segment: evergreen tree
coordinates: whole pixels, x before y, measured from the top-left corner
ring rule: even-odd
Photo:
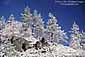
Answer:
[[[6,25],[4,16],[3,15],[0,19],[0,45],[2,43],[4,39],[2,33],[3,35],[3,29],[5,28],[5,24]]]
[[[85,50],[85,32],[82,31],[82,34],[80,44],[83,50]]]
[[[24,26],[28,27],[29,26],[31,25],[32,15],[30,12],[30,8],[28,6],[24,9],[24,13],[20,14],[22,15],[22,21],[24,22]]]
[[[5,19],[3,15],[0,19],[0,30],[2,30],[5,26]]]
[[[63,31],[62,31],[60,26],[58,25],[56,17],[52,15],[54,14],[50,13],[49,14],[50,19],[48,20],[47,27],[47,31],[49,35],[48,36],[50,37],[49,40],[52,41],[59,43],[66,37],[68,36],[65,36]]]
[[[32,29],[34,34],[34,38],[35,37],[39,39],[41,37],[43,37],[44,33],[44,24],[42,23],[44,23],[40,13],[37,12],[37,10],[34,10],[33,18],[32,23]]]
[[[79,28],[79,27],[74,21],[74,25],[73,23],[71,30],[73,31],[71,31],[71,35],[69,36],[71,36],[71,40],[70,47],[74,48],[75,49],[79,49],[80,47],[80,42],[81,34]]]
[[[9,19],[5,26],[4,30],[3,28],[3,33],[1,34],[3,34],[5,38],[7,38],[11,39],[11,36],[16,35],[20,33],[19,30],[20,30],[22,25],[21,24],[20,22],[16,21],[15,22],[15,18],[13,14],[12,13],[9,17]]]
[[[69,39],[66,32],[63,30],[63,32],[62,30],[60,34],[61,34],[60,38],[61,36],[60,40],[60,43],[65,45],[69,45],[68,42]]]
[[[49,12],[49,16],[50,18],[47,23],[47,31],[49,35],[47,36],[51,37],[49,39],[50,41],[54,39],[53,37],[56,31],[57,25],[56,26],[57,21],[55,17],[50,13]]]
[[[14,15],[12,13],[9,17],[8,23],[6,24],[5,28],[7,32],[8,34],[8,32],[14,34],[20,33],[20,31],[22,28],[22,23],[18,21],[16,21]]]
[[[14,19],[15,19],[13,14],[12,13],[9,17],[9,21],[14,21]]]
[[[12,13],[9,17],[8,23],[6,24],[5,29],[4,28],[5,33],[9,34],[13,34],[14,30],[13,32],[14,28],[14,19],[15,19],[13,14]]]

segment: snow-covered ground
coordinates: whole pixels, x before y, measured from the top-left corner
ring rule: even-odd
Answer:
[[[20,53],[19,52],[19,56],[24,57],[59,57],[60,55],[60,57],[64,56],[62,57],[68,56],[66,57],[72,56],[70,57],[79,56],[79,52],[78,51],[73,49],[69,47],[66,47],[62,45],[53,45],[48,47],[44,47],[41,49],[37,50],[33,48],[31,49],[29,49],[24,52],[24,51]]]
[[[20,52],[16,50],[15,50],[13,45],[8,41],[5,41],[4,44],[0,44],[0,56],[3,57],[3,56],[6,57],[66,57],[64,56],[70,57],[68,56],[73,57],[83,55],[84,57],[85,52],[84,54],[85,51],[81,50],[77,49],[79,50],[76,50],[67,46],[62,45],[60,44],[54,43],[50,43],[50,45],[48,46],[42,47],[42,48],[37,50],[34,48],[26,49],[28,50]]]

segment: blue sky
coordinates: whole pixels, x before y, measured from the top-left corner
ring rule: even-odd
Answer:
[[[34,9],[38,10],[41,14],[45,22],[48,20],[48,13],[50,12],[54,14],[57,18],[59,24],[62,28],[62,29],[66,31],[70,30],[71,27],[74,22],[74,21],[79,25],[80,29],[80,30],[84,30],[85,32],[85,24],[84,26],[85,22],[85,4],[75,5],[68,5],[70,6],[66,5],[60,5],[55,2],[55,0],[0,0],[0,17],[3,16],[5,16],[6,19],[9,19],[7,18],[11,15],[9,14],[14,14],[14,15],[16,19],[17,20],[21,20],[21,15],[20,15],[23,11],[24,8],[28,5],[30,8],[32,13]]]

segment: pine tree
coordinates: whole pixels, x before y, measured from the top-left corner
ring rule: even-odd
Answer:
[[[12,13],[9,17],[9,19],[6,24],[4,29],[3,30],[2,36],[3,34],[4,36],[4,38],[8,38],[11,39],[11,36],[17,33],[18,32],[19,34],[19,29],[21,28],[17,28],[21,26],[18,24],[16,24],[15,18],[13,14]]]
[[[12,13],[9,17],[8,23],[6,25],[5,29],[6,29],[10,32],[15,33],[19,33],[19,32],[22,27],[22,23],[18,21],[16,21],[14,15]]]
[[[70,47],[74,48],[75,49],[79,49],[80,47],[80,42],[81,34],[79,28],[79,27],[74,21],[74,25],[73,23],[71,30],[73,31],[71,31],[71,35],[69,36],[71,36],[71,40]]]
[[[12,13],[9,17],[8,23],[6,24],[5,29],[6,33],[11,34],[13,34],[14,30],[13,32],[14,28],[14,19],[15,19],[13,14]]]
[[[0,30],[2,30],[5,26],[5,19],[3,15],[0,19]]]
[[[27,26],[31,26],[31,24],[32,14],[30,12],[30,8],[28,6],[24,9],[24,13],[20,14],[22,15],[22,21],[24,22],[24,26],[29,27]]]
[[[35,37],[39,39],[41,37],[43,37],[44,31],[44,24],[42,23],[44,23],[40,13],[37,12],[37,10],[34,10],[33,18],[32,23],[32,29]]]
[[[57,21],[55,17],[50,13],[49,12],[49,16],[50,18],[47,23],[47,31],[49,35],[47,36],[51,37],[49,39],[50,41],[53,40],[54,32],[55,34],[56,30],[57,24],[56,26]]]
[[[0,45],[3,41],[5,39],[1,36],[4,36],[2,35],[3,33],[3,29],[5,28],[5,24],[6,25],[4,16],[3,15],[0,19]]]
[[[81,39],[80,44],[83,50],[85,50],[85,32],[82,31]]]
[[[60,43],[64,45],[69,45],[68,42],[69,39],[66,32],[64,31],[65,30],[61,31],[60,35],[61,33],[60,39]]]
[[[68,36],[64,35],[64,32],[62,31],[60,26],[58,25],[56,17],[52,15],[54,14],[50,13],[49,12],[49,16],[50,18],[47,23],[47,31],[49,35],[47,36],[49,36],[49,40],[52,41],[59,43],[61,43],[62,40],[66,37]]]
[[[9,17],[9,21],[14,21],[14,19],[15,19],[13,14],[12,13]]]

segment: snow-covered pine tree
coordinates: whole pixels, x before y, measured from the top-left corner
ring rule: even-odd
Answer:
[[[0,19],[0,44],[2,41],[2,35],[4,27],[5,29],[5,25],[6,25],[4,16],[3,15]]]
[[[22,25],[26,27],[31,26],[32,15],[30,11],[30,8],[27,6],[24,10],[24,11],[25,12],[21,13],[22,17],[22,20],[24,24]]]
[[[3,33],[2,34],[5,39],[12,39],[10,38],[14,35],[16,35],[20,33],[19,30],[20,30],[22,25],[21,24],[20,22],[16,21],[15,20],[14,15],[12,13],[9,17],[9,19],[6,24],[4,30],[3,28]]]
[[[56,17],[52,15],[54,14],[50,13],[49,12],[49,16],[50,18],[47,23],[47,31],[49,35],[47,36],[49,36],[49,40],[52,41],[59,43],[61,43],[62,39],[63,41],[65,37],[67,38],[66,34],[64,34],[64,31],[62,31],[60,26],[58,25]]]
[[[56,27],[59,25],[57,24],[56,26],[57,21],[56,17],[52,15],[54,14],[50,13],[49,12],[49,16],[50,18],[47,23],[48,26],[47,27],[49,32],[55,32],[56,31]]]
[[[71,41],[69,45],[71,47],[75,49],[79,49],[80,47],[80,41],[81,35],[80,30],[78,25],[74,22],[74,25],[73,23],[71,30],[73,30],[69,32],[71,32],[70,38],[71,36]]]
[[[3,15],[0,19],[0,30],[2,30],[5,26],[5,19]]]
[[[47,32],[48,35],[46,36],[49,36],[48,40],[51,41],[55,40],[54,39],[54,35],[56,32],[56,31],[58,24],[56,24],[57,22],[56,18],[51,14],[53,13],[49,13],[49,16],[50,18],[47,23],[47,29],[46,29],[48,33]],[[58,36],[58,35],[57,34],[57,36]]]
[[[9,17],[9,21],[12,22],[10,21],[14,21],[14,19],[15,19],[13,14],[12,13]]]
[[[85,50],[85,32],[82,31],[81,41],[80,44],[83,50]]]
[[[2,38],[3,30],[5,28],[5,24],[6,25],[4,16],[3,15],[0,19],[0,45],[3,41],[3,36]]]
[[[65,45],[69,45],[68,42],[69,39],[66,32],[64,31],[65,30],[61,31],[62,36],[61,34],[61,39],[60,43]]]
[[[3,30],[7,32],[6,33],[16,34],[20,33],[20,31],[22,28],[22,23],[18,21],[16,21],[14,15],[12,13],[9,17],[9,19],[5,27],[5,30]]]
[[[41,39],[39,38],[44,36],[44,30],[45,32],[44,25],[43,23],[44,23],[40,13],[37,12],[37,10],[34,10],[32,23],[32,28],[34,35],[35,38],[39,39]]]
[[[13,14],[12,13],[9,17],[9,19],[7,23],[3,32],[4,33],[8,35],[12,35],[14,31],[13,32],[14,28],[14,19],[15,19]]]

